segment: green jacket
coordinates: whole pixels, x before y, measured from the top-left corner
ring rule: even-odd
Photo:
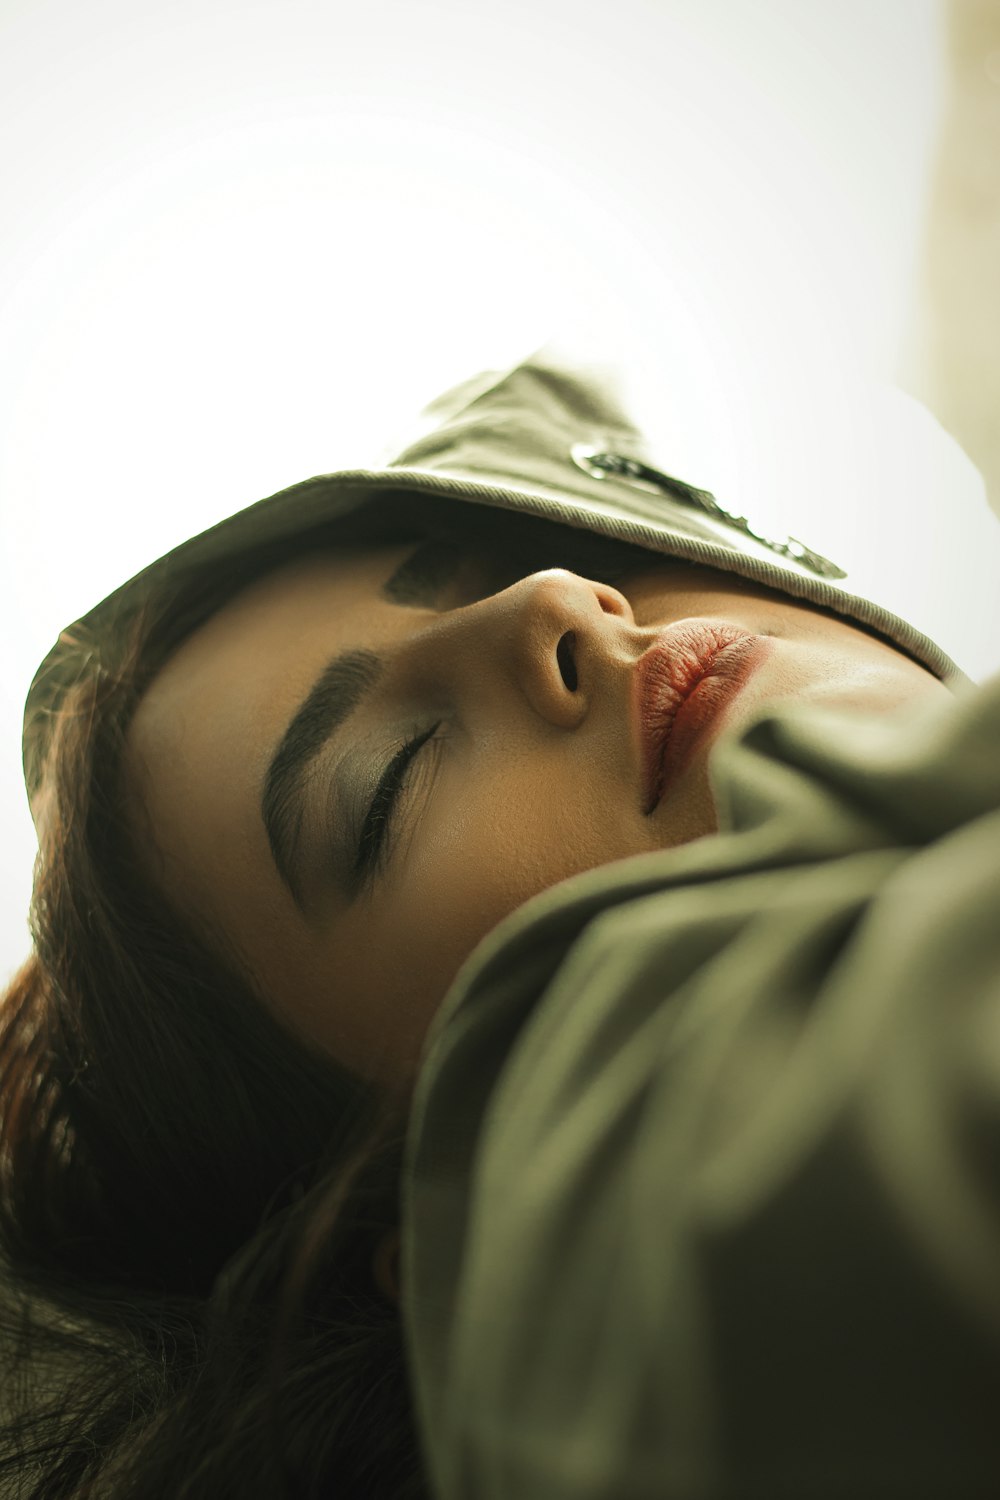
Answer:
[[[407,1143],[403,1233],[403,1309],[425,1457],[439,1500],[889,1500],[1000,1496],[1000,678],[933,711],[872,718],[801,708],[769,713],[715,749],[712,772],[724,832],[674,850],[639,856],[574,878],[532,900],[492,932],[461,971],[427,1039]]]

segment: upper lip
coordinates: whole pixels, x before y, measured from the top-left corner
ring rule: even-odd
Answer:
[[[643,813],[649,815],[662,798],[669,769],[669,743],[677,713],[698,684],[708,675],[722,652],[740,642],[752,643],[755,639],[750,631],[721,621],[686,619],[664,628],[637,663],[635,677],[638,701],[636,705],[642,761],[643,793]]]

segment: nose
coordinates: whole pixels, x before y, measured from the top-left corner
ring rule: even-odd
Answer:
[[[640,636],[628,599],[608,584],[583,578],[562,568],[551,568],[527,576],[501,592],[444,616],[431,629],[430,653],[439,671],[445,672],[458,696],[469,702],[489,698],[516,711],[517,700],[554,727],[573,730],[584,720],[595,701],[614,691],[612,679],[624,677],[645,646],[628,642]]]

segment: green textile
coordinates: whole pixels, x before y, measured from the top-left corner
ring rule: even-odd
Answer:
[[[1000,1481],[1000,677],[933,705],[877,717],[797,707],[768,712],[716,746],[711,766],[723,832],[675,850],[641,855],[567,880],[515,912],[480,945],[457,978],[426,1041],[407,1143],[403,1228],[403,1314],[426,1461],[438,1500],[652,1500],[998,1496]]]
[[[812,536],[781,542],[763,517],[741,517],[697,484],[697,476],[678,477],[673,469],[670,412],[661,413],[665,431],[642,431],[630,413],[627,373],[568,361],[559,350],[545,346],[507,371],[485,371],[437,397],[423,412],[415,439],[379,467],[314,476],[242,509],[150,563],[62,632],[35,673],[25,704],[23,754],[26,788],[33,807],[41,792],[51,730],[66,690],[85,676],[114,671],[132,620],[158,592],[230,571],[241,558],[294,540],[306,548],[317,527],[324,527],[324,543],[377,545],[407,529],[435,506],[483,507],[520,513],[736,574],[871,628],[946,681],[978,680],[981,643],[1000,632],[996,576],[1000,566],[1000,529],[983,496],[956,495],[927,514],[918,513],[906,488],[875,497],[892,521],[890,544],[874,545],[866,509],[872,498],[858,482],[837,496],[840,542],[832,576],[815,559]],[[925,412],[945,453],[956,446]],[[946,583],[960,578],[962,594],[958,610]]]

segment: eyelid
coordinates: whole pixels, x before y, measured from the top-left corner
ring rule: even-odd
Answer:
[[[452,542],[431,536],[423,540],[399,566],[384,586],[383,592],[391,602],[407,607],[433,607],[439,603],[441,597],[455,582],[467,562],[466,551]]]
[[[489,552],[448,537],[432,536],[425,539],[400,565],[385,585],[384,592],[389,601],[404,607],[430,608],[453,608],[480,601],[504,590],[532,570],[503,551]]]
[[[367,811],[359,838],[353,874],[360,885],[369,889],[378,876],[383,874],[394,853],[399,823],[405,815],[405,804],[409,799],[412,768],[429,742],[444,737],[438,734],[443,722],[439,720],[431,728],[409,735],[392,756],[383,771]]]

